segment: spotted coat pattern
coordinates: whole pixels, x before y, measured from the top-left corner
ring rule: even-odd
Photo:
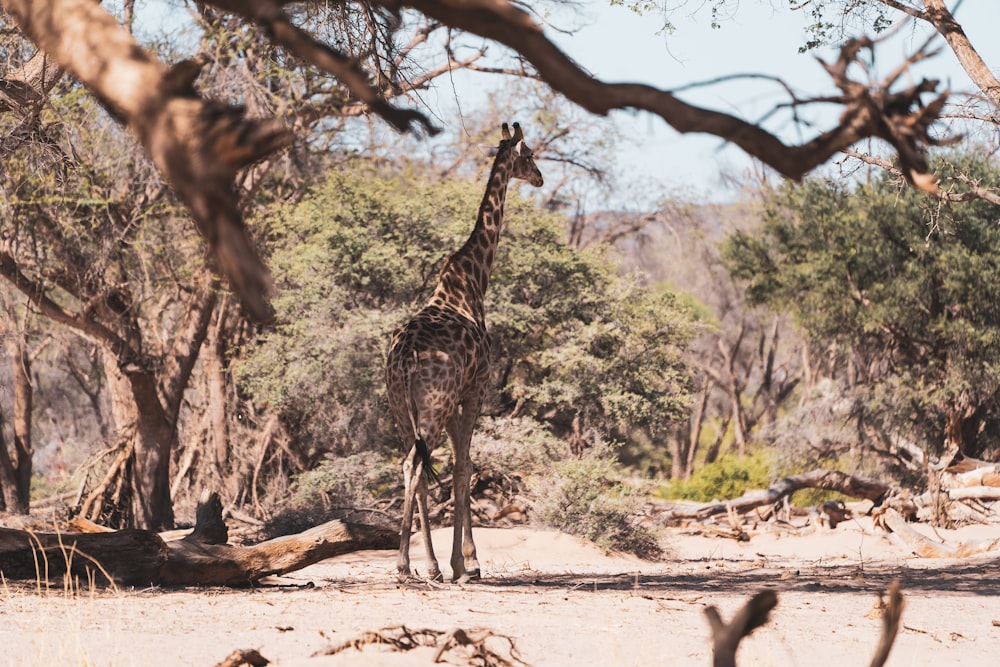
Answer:
[[[472,534],[470,486],[472,469],[470,450],[472,432],[483,403],[490,374],[490,342],[485,323],[484,301],[504,220],[505,197],[511,178],[522,179],[537,187],[544,183],[517,122],[512,136],[506,122],[474,228],[465,245],[445,260],[433,295],[421,311],[392,335],[385,374],[389,400],[400,437],[409,449],[403,465],[405,491],[400,548],[397,565],[400,578],[410,578],[409,546],[414,508],[416,503],[427,556],[427,577],[438,581],[442,576],[431,544],[427,513],[427,469],[430,465],[430,453],[443,431],[447,432],[453,451],[454,536],[450,563],[454,582],[479,577],[479,566]]]

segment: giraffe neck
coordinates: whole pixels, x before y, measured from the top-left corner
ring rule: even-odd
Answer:
[[[509,146],[502,146],[494,162],[473,231],[463,246],[446,260],[431,302],[455,309],[479,323],[484,324],[484,296],[488,286],[499,239],[503,227],[505,198],[510,178],[511,164]]]

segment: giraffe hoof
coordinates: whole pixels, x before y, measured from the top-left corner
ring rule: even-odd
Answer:
[[[481,576],[478,567],[477,569],[465,572],[460,576],[453,580],[454,583],[461,584],[466,584],[472,581],[477,581],[481,580]]]
[[[444,579],[442,573],[439,571],[433,571],[428,573],[427,579],[432,582],[443,583]]]

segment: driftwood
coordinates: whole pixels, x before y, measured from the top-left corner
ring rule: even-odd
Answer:
[[[870,500],[878,505],[891,490],[890,486],[880,481],[853,476],[836,471],[818,469],[812,471],[784,478],[776,482],[766,490],[750,492],[739,498],[727,501],[711,503],[688,510],[678,509],[672,510],[664,514],[664,520],[672,524],[692,520],[697,521],[723,514],[744,513],[761,506],[773,505],[798,490],[809,488],[816,488],[837,491],[849,496]]]
[[[882,633],[874,656],[870,664],[871,667],[882,667],[887,659],[898,632],[904,604],[904,600],[901,592],[899,579],[892,581],[887,592],[888,602],[880,596],[880,601],[882,609]]]
[[[777,594],[772,590],[765,590],[753,596],[736,614],[728,625],[724,622],[715,606],[709,606],[704,610],[711,627],[713,643],[713,667],[735,667],[736,663],[735,657],[740,641],[758,627],[766,623],[770,612],[777,605]]]
[[[715,606],[709,606],[704,610],[711,626],[713,647],[713,667],[736,667],[736,655],[740,642],[755,629],[765,624],[772,609],[776,606],[778,599],[775,591],[767,589],[755,594],[734,616],[728,624],[724,622]],[[869,667],[882,667],[887,659],[899,629],[904,603],[898,580],[894,580],[886,592],[888,600],[881,593],[879,606],[882,617],[882,629],[878,646]]]
[[[330,557],[364,549],[395,549],[398,543],[396,531],[368,525],[331,521],[298,534],[280,537],[247,547],[226,545],[228,531],[221,517],[221,504],[216,493],[204,497],[199,506],[195,530],[181,540],[165,541],[159,534],[142,530],[77,533],[46,533],[0,528],[0,575],[9,580],[36,580],[44,582],[65,574],[100,583],[110,581],[125,585],[210,585],[243,586],[252,584],[267,576],[292,572]]]
[[[222,661],[215,666],[218,667],[241,667],[246,664],[252,667],[263,667],[271,663],[257,651],[253,649],[240,649],[233,652]]]
[[[893,509],[889,508],[875,513],[876,524],[880,526],[917,555],[924,558],[962,558],[991,552],[997,550],[1000,545],[1000,538],[991,540],[980,540],[954,543],[940,542],[935,541],[914,529],[908,522]]]
[[[250,665],[250,667],[263,667],[272,663],[266,658],[254,649],[250,648],[248,649],[239,649],[229,654],[225,659],[214,667],[241,667],[244,665]]]

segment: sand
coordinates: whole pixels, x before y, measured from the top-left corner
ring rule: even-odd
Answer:
[[[893,578],[900,578],[906,601],[901,630],[887,665],[996,665],[1000,642],[1000,560],[986,556],[960,560],[920,559],[863,518],[843,523],[833,531],[796,535],[756,531],[748,543],[672,530],[664,536],[670,555],[659,563],[608,553],[566,534],[526,528],[475,530],[484,579],[465,585],[396,582],[393,552],[366,551],[331,559],[253,589],[39,590],[27,585],[0,584],[0,665],[213,666],[236,649],[255,649],[273,665],[321,667],[340,665],[431,665],[437,648],[425,647],[399,652],[382,643],[325,655],[329,649],[386,627],[447,633],[459,627],[471,635],[495,634],[485,645],[510,660],[510,641],[523,664],[543,666],[712,665],[710,631],[703,609],[715,604],[726,620],[754,593],[766,587],[778,592],[778,603],[767,624],[742,643],[738,655],[740,665],[868,665],[882,626],[875,609],[879,594]],[[917,527],[935,539],[964,540],[998,538],[1000,527],[980,526],[936,534],[927,527]],[[451,532],[447,529],[434,531],[436,552],[447,561]],[[470,648],[443,653],[444,664],[465,664]],[[423,570],[423,549],[417,536],[411,553],[414,566]]]

